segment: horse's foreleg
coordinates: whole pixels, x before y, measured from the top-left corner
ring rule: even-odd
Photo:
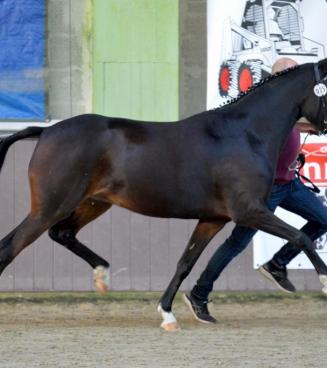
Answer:
[[[81,203],[69,217],[57,223],[49,229],[49,236],[58,243],[62,245],[87,262],[93,269],[94,281],[96,289],[100,292],[105,292],[108,290],[109,278],[109,263],[76,239],[76,235],[81,228],[105,212],[111,207],[110,203],[100,201],[90,198],[88,198]]]
[[[22,250],[27,246],[37,239],[47,228],[47,224],[39,217],[29,214],[21,223],[4,238],[0,242],[0,275],[3,271]]]
[[[315,250],[313,243],[307,235],[284,222],[267,209],[262,207],[253,209],[248,213],[238,219],[233,219],[237,224],[258,229],[287,240],[296,246],[305,253],[312,263],[318,274],[321,282],[326,288],[327,284],[327,267]]]
[[[217,222],[202,222],[200,221],[195,228],[186,248],[183,254],[178,262],[176,271],[168,287],[164,293],[159,303],[158,310],[162,314],[163,320],[161,327],[167,330],[175,330],[179,328],[175,318],[171,310],[173,300],[183,280],[185,279],[192,269],[197,260],[207,245],[217,232],[222,229],[225,223]]]

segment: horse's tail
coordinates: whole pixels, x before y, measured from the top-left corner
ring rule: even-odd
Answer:
[[[44,129],[46,128],[44,127],[29,127],[25,129],[6,137],[1,138],[0,141],[0,171],[2,167],[6,156],[6,154],[10,146],[15,142],[22,139],[26,138],[35,137],[39,137]]]

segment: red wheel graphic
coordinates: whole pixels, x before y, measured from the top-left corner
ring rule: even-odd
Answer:
[[[249,66],[245,64],[243,64],[240,66],[238,79],[239,89],[240,92],[246,92],[249,88],[253,86],[254,82],[253,79],[253,75],[251,70]]]
[[[230,82],[231,76],[229,68],[227,65],[223,65],[220,71],[219,82],[220,91],[222,95],[227,95],[230,87]]]

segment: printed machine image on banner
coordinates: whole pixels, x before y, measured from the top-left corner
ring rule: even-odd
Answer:
[[[271,73],[272,64],[280,57],[290,57],[300,64],[308,62],[315,62],[326,57],[327,33],[322,25],[326,24],[327,16],[327,0],[282,0],[278,1],[266,0],[208,0],[207,7],[208,41],[207,109],[211,109],[219,106],[246,90],[261,79]],[[306,164],[302,170],[303,174],[312,180],[321,190],[319,197],[327,206],[327,139],[323,137],[316,137],[312,136],[307,139],[302,151],[306,154]],[[259,231],[253,239],[254,249],[254,264],[255,268],[267,261],[287,241]],[[305,224],[305,220],[278,207],[276,215],[295,227],[300,228]],[[289,268],[313,268],[306,256],[302,253],[289,264]],[[327,236],[324,235],[314,243],[321,257],[327,262]]]

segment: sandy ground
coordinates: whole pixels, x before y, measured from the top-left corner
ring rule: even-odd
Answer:
[[[40,298],[33,296],[27,298],[22,293],[22,297],[5,295],[0,301],[0,367],[30,368],[39,367],[113,367],[117,368],[156,367],[172,368],[177,367],[252,367],[293,367],[321,367],[327,363],[327,297],[305,295],[295,298],[284,298],[275,293],[264,297],[231,295],[215,298],[210,306],[212,312],[220,321],[214,326],[201,324],[195,321],[179,296],[174,306],[174,312],[182,328],[179,332],[167,333],[159,328],[160,317],[156,310],[156,296],[139,297],[108,298],[90,297],[79,294],[78,297]]]

